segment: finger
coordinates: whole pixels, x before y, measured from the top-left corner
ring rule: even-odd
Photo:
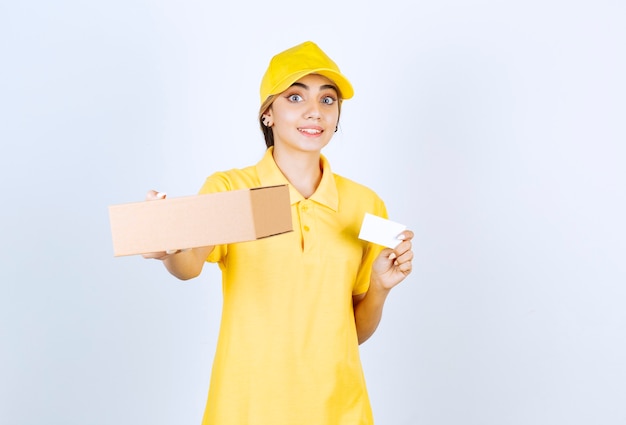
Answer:
[[[407,261],[397,265],[397,269],[406,274],[410,273],[412,270],[412,261]]]
[[[169,255],[177,254],[180,253],[185,252],[190,250],[192,248],[188,248],[184,249],[174,249],[166,250],[165,253]]]
[[[410,250],[412,245],[411,241],[414,235],[412,231],[408,230],[405,230],[398,235],[397,238],[400,242],[395,246],[394,250],[397,253],[401,253],[405,251]]]
[[[409,241],[414,237],[414,233],[410,230],[407,229],[400,233],[397,237],[398,240],[405,241]]]
[[[409,239],[400,243],[394,248],[394,252],[399,256],[406,252],[411,250],[412,248],[412,243]]]
[[[168,256],[167,252],[154,252],[150,253],[146,253],[142,254],[142,257],[146,259],[161,259],[161,260],[167,257]]]
[[[158,192],[154,190],[151,190],[147,192],[146,196],[146,200],[156,200],[165,199],[167,195],[166,194],[165,192]]]
[[[413,261],[414,255],[413,251],[408,251],[398,256],[397,259],[398,264],[400,264]]]

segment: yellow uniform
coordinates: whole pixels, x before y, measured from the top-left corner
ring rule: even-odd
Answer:
[[[326,159],[322,157],[323,176],[320,185],[310,198],[306,199],[289,185],[294,232],[250,242],[216,246],[206,261],[219,263],[223,276],[223,313],[203,425],[370,425],[373,420],[360,359],[351,296],[367,292],[372,262],[382,248],[358,239],[361,222],[366,212],[386,217],[385,204],[372,190],[332,173]],[[271,147],[256,166],[216,173],[207,179],[200,193],[207,193],[289,183],[274,162]]]

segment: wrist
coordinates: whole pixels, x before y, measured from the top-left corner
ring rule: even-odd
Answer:
[[[382,280],[373,276],[370,280],[370,287],[368,291],[368,292],[372,292],[373,294],[378,295],[384,297],[386,297],[391,290],[391,288],[385,286]]]

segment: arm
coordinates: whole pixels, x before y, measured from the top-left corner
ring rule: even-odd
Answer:
[[[201,272],[207,256],[211,253],[214,247],[212,246],[205,247],[201,247],[183,250],[179,250],[173,253],[164,256],[158,259],[162,260],[167,270],[174,276],[181,280],[188,280],[197,277]]]
[[[374,333],[380,322],[385,301],[391,289],[400,283],[411,272],[413,255],[411,240],[414,233],[408,230],[403,232],[404,240],[394,249],[383,249],[373,264],[369,288],[366,293],[353,296],[354,314],[359,344],[363,343]]]
[[[169,272],[174,276],[182,280],[186,280],[197,277],[201,272],[205,261],[207,257],[213,250],[214,246],[208,246],[189,249],[167,251],[142,254],[144,258],[161,260]],[[164,199],[166,195],[152,190],[147,193],[146,200],[150,201]]]

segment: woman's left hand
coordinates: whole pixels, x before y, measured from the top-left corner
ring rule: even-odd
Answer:
[[[403,240],[393,249],[387,248],[383,250],[375,260],[372,267],[372,283],[379,285],[381,289],[389,290],[397,285],[411,273],[413,256],[412,245],[413,232],[409,230],[405,230],[398,237]]]

